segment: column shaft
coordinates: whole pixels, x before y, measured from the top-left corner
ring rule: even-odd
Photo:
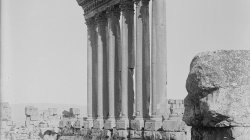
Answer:
[[[103,123],[103,112],[104,106],[103,102],[104,86],[104,60],[105,62],[104,57],[106,51],[103,50],[106,49],[106,20],[105,13],[101,13],[96,17],[97,27],[97,49],[98,67],[98,89],[97,106],[97,119],[94,123],[94,128],[102,128],[104,124]]]
[[[118,129],[121,128],[125,129],[127,128],[129,124],[128,117],[132,118],[133,110],[133,99],[134,101],[133,92],[133,80],[134,58],[133,54],[134,56],[133,48],[134,50],[133,39],[133,30],[134,22],[133,24],[134,13],[133,6],[134,8],[133,1],[131,0],[122,0],[120,6],[122,15],[121,18],[121,47],[122,62],[121,71],[121,83],[122,89],[121,94],[122,98],[121,119],[123,121],[121,127],[119,124],[117,125]]]
[[[108,32],[109,46],[108,44],[109,50],[108,62],[109,66],[109,77],[108,81],[109,85],[109,118],[114,118],[114,95],[115,89],[114,85],[115,75],[115,39],[116,39],[114,31],[114,27],[112,19],[114,17],[109,17],[108,20]]]
[[[152,3],[152,55],[151,53],[152,59],[152,89],[152,118],[161,118],[162,115],[161,110],[161,105],[165,102],[166,96],[166,85],[167,79],[166,60],[167,62],[166,55],[167,55],[166,50],[166,6],[165,4],[166,0],[153,0]]]
[[[88,29],[87,52],[87,109],[88,121],[84,123],[84,127],[87,128],[91,128],[93,125],[93,119],[95,111],[94,104],[92,103],[95,103],[93,99],[94,93],[94,73],[94,61],[93,61],[95,45],[95,38],[94,34],[95,32],[95,28],[94,19],[92,18],[86,20],[86,24]]]
[[[93,35],[92,35],[93,30],[90,29],[92,28],[90,24],[92,23],[87,23],[88,25],[88,32],[87,49],[87,110],[88,118],[92,118],[92,105],[93,107],[92,100],[92,89],[93,91],[92,82],[92,77],[93,79],[92,70],[92,48],[95,46],[92,46],[92,44],[93,38],[92,40]]]
[[[151,119],[145,122],[145,130],[157,130],[161,128],[162,126],[162,116],[164,116],[167,111],[166,108],[167,103],[166,92],[166,84],[167,80],[166,73],[167,75],[166,66],[166,46],[166,6],[165,4],[166,0],[152,0],[152,37],[151,58],[151,74],[152,92],[151,115]]]
[[[97,37],[98,41],[97,39],[98,44],[97,48],[98,56],[98,95],[97,100],[98,100],[97,102],[98,106],[97,110],[98,108],[98,118],[103,118],[103,45],[104,45],[102,41],[102,38],[100,33],[99,31]],[[100,30],[100,26],[98,26],[98,30]]]
[[[115,116],[115,105],[114,107],[115,99],[115,62],[116,54],[117,56],[116,51],[117,43],[119,40],[117,33],[117,24],[119,24],[119,18],[120,14],[119,7],[113,7],[109,10],[108,24],[108,32],[109,46],[108,44],[109,50],[109,55],[108,59],[109,69],[109,118],[114,118]]]
[[[136,117],[141,118],[139,117],[147,118],[149,117],[149,113],[150,93],[150,47],[149,20],[149,2],[148,0],[145,0],[137,2],[136,11],[136,63]]]
[[[132,79],[133,74],[134,64],[134,54],[133,35],[134,17],[133,2],[130,0],[124,0],[121,5],[122,17],[121,23],[122,29],[122,36],[121,40],[122,50],[122,117],[127,118],[129,114],[129,109],[130,109],[134,108],[128,107],[132,105],[128,103],[129,98],[134,90],[128,89],[133,87],[134,86],[129,84],[133,83],[133,77]]]
[[[144,119],[150,118],[149,117],[150,93],[150,43],[149,37],[150,39],[149,28],[149,0],[137,0],[136,3],[136,80],[135,78],[136,84],[136,107],[136,115],[135,120],[131,120],[131,128],[137,130],[141,130],[144,126]]]
[[[118,40],[118,36],[116,30],[116,24],[119,24],[119,18],[120,14],[119,7],[117,6],[113,6],[109,8],[108,8],[107,12],[108,20],[108,59],[108,73],[109,77],[108,79],[109,97],[109,114],[108,119],[105,124],[105,128],[108,129],[112,129],[115,125],[115,73],[115,60],[117,54],[115,54],[116,52],[116,47],[119,47],[117,46],[116,45]]]
[[[142,26],[143,26],[142,20],[141,13],[142,2],[141,1],[137,1],[136,4],[136,78],[135,82],[136,86],[135,90],[136,98],[136,118],[142,118],[143,112],[143,92],[143,56],[142,51],[143,53],[143,30]]]

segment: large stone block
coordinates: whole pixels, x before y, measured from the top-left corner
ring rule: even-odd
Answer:
[[[3,103],[0,103],[0,112],[1,110],[0,114],[0,118],[2,121],[6,121],[11,120],[11,108],[9,104],[10,103],[5,102],[1,102]]]
[[[38,108],[31,106],[26,106],[25,109],[25,115],[29,116],[34,115],[40,114],[39,113]]]
[[[162,121],[160,120],[146,120],[145,125],[145,130],[152,131],[156,131],[162,128]]]
[[[250,127],[228,127],[220,128],[222,127],[212,128],[197,128],[193,127],[192,130],[192,140],[249,140],[250,138]]]
[[[92,119],[90,120],[85,120],[83,121],[83,125],[85,129],[91,129],[93,126],[93,120]]]
[[[121,120],[117,120],[116,123],[116,128],[119,130],[125,130],[129,128],[129,120],[127,119],[119,119]]]
[[[57,109],[55,108],[49,108],[48,110],[49,116],[52,116],[57,115]]]
[[[162,139],[160,140],[191,140],[191,138],[189,138],[185,132],[161,132]]]
[[[79,120],[76,120],[74,123],[73,127],[76,128],[80,129],[81,127],[82,129],[83,124],[84,123]]]
[[[143,127],[144,129],[144,119],[133,119],[135,120],[131,120],[131,129],[136,130],[142,130]]]
[[[130,130],[130,133],[129,134],[131,139],[142,139],[143,137],[143,131],[139,130]]]
[[[117,130],[118,134],[118,138],[123,138],[124,139],[128,138],[129,134],[129,130]]]
[[[33,114],[35,115],[31,115],[30,118],[31,121],[36,121],[40,120],[40,115],[38,114]]]
[[[104,125],[104,129],[109,130],[114,128],[116,124],[115,119],[109,119],[105,121]]]
[[[74,115],[80,115],[80,109],[78,108],[70,108],[70,113],[72,113]]]
[[[104,125],[104,120],[102,119],[97,119],[93,121],[93,128],[98,129],[103,129]]]
[[[244,50],[239,50],[235,51],[231,50],[227,51],[221,51],[207,52],[198,54],[192,61],[190,68],[190,72],[187,79],[186,86],[188,93],[187,97],[185,99],[185,110],[183,119],[187,124],[192,126],[215,127],[237,127],[250,126],[250,51]]]
[[[144,138],[142,139],[149,140],[162,140],[162,135],[160,131],[144,131]]]
[[[163,130],[170,132],[185,132],[186,130],[186,126],[185,122],[178,120],[165,120],[163,123]]]

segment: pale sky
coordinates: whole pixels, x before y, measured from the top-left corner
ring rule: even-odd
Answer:
[[[3,72],[2,79],[3,85],[2,89],[3,101],[7,101],[11,103],[60,103],[86,105],[87,64],[86,66],[87,51],[86,44],[87,34],[83,11],[77,4],[76,0],[3,0],[2,23],[3,30],[2,65]],[[198,52],[210,50],[227,49],[250,49],[250,0],[167,0],[167,24],[168,74],[168,98],[184,98],[187,94],[185,87],[186,80],[189,70],[189,65],[192,59]]]

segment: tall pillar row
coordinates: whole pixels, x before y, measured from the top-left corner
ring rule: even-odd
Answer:
[[[158,130],[162,125],[162,109],[161,107],[166,100],[166,84],[167,80],[166,65],[166,21],[165,0],[152,0],[152,25],[151,29],[152,37],[150,43],[149,0],[121,0],[120,4],[110,7],[104,12],[99,13],[92,18],[86,20],[88,31],[88,62],[88,87],[88,104],[88,128],[99,128],[111,129],[115,127],[118,129],[125,129],[130,128],[139,130],[143,128],[146,130]],[[134,24],[136,25],[134,37]],[[133,77],[135,72],[135,84]],[[137,8],[134,10],[134,3]],[[151,115],[149,111],[151,108]]]

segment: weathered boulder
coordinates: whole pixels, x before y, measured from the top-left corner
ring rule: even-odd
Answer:
[[[250,51],[244,50],[220,50],[222,51],[207,52],[201,53],[196,56],[192,61],[190,68],[190,72],[186,82],[186,86],[188,94],[184,101],[185,109],[183,119],[187,125],[201,127],[239,127],[250,126]]]

